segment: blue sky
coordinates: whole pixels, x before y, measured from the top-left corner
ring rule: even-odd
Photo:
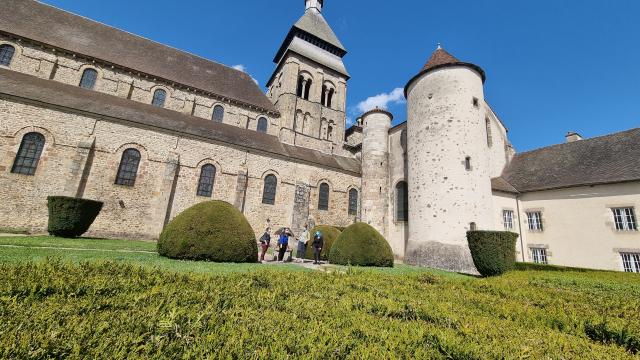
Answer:
[[[480,65],[487,73],[486,98],[510,130],[510,138],[519,152],[562,142],[567,131],[577,131],[587,138],[640,126],[640,0],[482,0],[432,1],[326,0],[323,14],[349,52],[344,60],[352,77],[348,85],[348,117],[355,118],[366,103],[386,105],[396,116],[395,123],[406,120],[405,104],[398,91],[424,64],[439,42],[457,58]],[[304,12],[303,0],[270,1],[260,0],[231,1],[215,0],[150,1],[142,0],[79,1],[75,0],[44,0],[55,6],[230,66],[242,65],[263,87],[274,68],[273,57],[290,27]]]

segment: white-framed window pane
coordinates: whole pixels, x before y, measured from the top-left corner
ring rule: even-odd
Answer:
[[[612,209],[616,230],[623,231],[631,231],[638,230],[636,218],[634,208],[616,208]]]
[[[529,230],[536,231],[542,231],[543,229],[541,212],[527,212],[527,218],[528,222]]]
[[[513,229],[513,225],[514,215],[513,211],[509,210],[503,210],[503,219],[504,227],[507,231]]]
[[[547,257],[546,249],[542,248],[531,248],[533,262],[539,264],[548,264]]]
[[[624,270],[625,272],[640,273],[640,253],[623,253],[621,254],[623,263]]]

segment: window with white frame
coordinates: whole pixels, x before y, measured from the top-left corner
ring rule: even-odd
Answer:
[[[640,253],[621,253],[624,270],[626,272],[636,273],[640,273]]]
[[[504,229],[507,230],[512,230],[514,226],[514,214],[513,210],[503,210],[503,219]]]
[[[616,230],[623,231],[634,231],[638,230],[635,212],[633,207],[626,208],[612,208],[615,224]]]
[[[533,211],[531,212],[527,212],[527,218],[528,226],[529,230],[534,231],[542,231],[543,229],[542,218],[542,212],[538,211]]]
[[[544,248],[533,248],[529,249],[531,250],[532,261],[537,264],[548,264],[547,255],[547,250]]]

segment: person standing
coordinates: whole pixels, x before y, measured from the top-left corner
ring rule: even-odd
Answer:
[[[304,260],[306,256],[306,249],[309,238],[308,224],[305,224],[303,229],[298,238],[297,251],[297,257],[301,263],[304,263]]]
[[[270,244],[271,238],[270,231],[270,227],[267,227],[264,234],[262,236],[259,241],[260,241],[261,250],[260,261],[263,262],[268,249]]]
[[[314,255],[314,264],[316,265],[320,264],[320,256],[322,249],[324,245],[324,241],[323,236],[320,231],[317,231],[314,236],[313,243],[312,243]]]
[[[289,243],[289,233],[290,233],[288,228],[285,228],[280,234],[278,243],[279,249],[278,257],[278,261],[284,261],[284,259]]]

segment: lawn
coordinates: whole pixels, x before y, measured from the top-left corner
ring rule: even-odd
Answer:
[[[392,358],[443,359],[627,359],[640,358],[640,275],[590,271],[515,271],[500,277],[483,279],[404,266],[392,270],[337,268],[342,271],[324,272],[305,270],[295,266],[238,265],[178,262],[159,258],[153,254],[154,243],[82,239],[77,242],[46,237],[42,238],[0,238],[0,358],[218,358],[241,359],[261,358],[382,359]]]

